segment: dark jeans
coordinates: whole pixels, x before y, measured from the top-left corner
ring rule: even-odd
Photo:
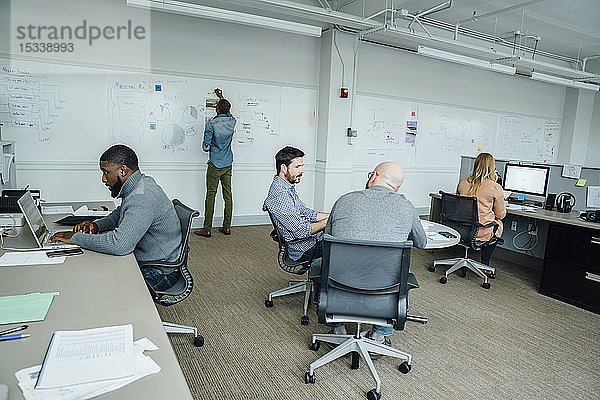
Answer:
[[[146,267],[141,269],[143,275],[146,282],[150,286],[155,290],[159,291],[163,291],[171,287],[178,281],[179,277],[179,273],[176,271],[172,273],[165,275],[159,268]]]
[[[482,247],[481,252],[481,263],[489,266],[489,262],[492,254],[496,246],[496,244],[492,245]]]
[[[323,251],[323,242],[322,240],[318,240],[315,245],[303,253],[303,254],[297,261],[301,262],[314,260],[322,257]]]
[[[208,166],[206,176],[206,187],[207,189],[205,203],[205,216],[203,229],[210,232],[212,227],[212,223],[214,212],[215,197],[217,192],[219,181],[221,182],[222,193],[225,205],[222,227],[226,228],[230,228],[231,224],[233,204],[231,188],[232,166],[221,168],[215,167],[212,163],[208,163]]]

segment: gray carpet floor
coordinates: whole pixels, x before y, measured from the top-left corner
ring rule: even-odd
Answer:
[[[444,271],[428,272],[427,267],[436,259],[455,257],[459,253],[454,249],[427,251],[414,249],[410,263],[421,288],[410,291],[411,313],[428,317],[430,321],[425,325],[407,322],[404,331],[396,331],[391,338],[393,346],[413,355],[412,371],[405,375],[397,371],[398,361],[386,356],[374,362],[382,382],[383,399],[600,399],[600,316],[537,293],[541,272],[492,258],[498,277],[491,281],[491,290],[483,289],[479,278],[469,272],[464,279],[453,273],[445,286],[437,282]],[[314,306],[309,310],[310,324],[301,326],[302,298],[300,294],[276,298],[274,308],[265,308],[264,301],[269,292],[283,287],[292,276],[279,268],[276,261],[277,245],[269,237],[271,226],[233,227],[231,236],[225,236],[216,231],[212,238],[190,237],[189,268],[195,280],[194,291],[188,299],[171,307],[158,307],[163,320],[199,327],[206,341],[203,348],[194,348],[190,335],[171,335],[171,342],[195,399],[365,399],[366,392],[376,386],[364,362],[357,371],[350,369],[350,358],[346,357],[316,370],[316,384],[304,384],[304,374],[311,362],[326,352],[327,346],[322,346],[317,353],[307,349],[312,333],[326,332],[328,328],[318,323]]]

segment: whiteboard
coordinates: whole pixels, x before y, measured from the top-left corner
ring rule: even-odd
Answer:
[[[209,79],[127,73],[110,73],[108,78],[110,107],[109,113],[111,142],[129,144],[140,152],[140,158],[150,161],[168,160],[206,162],[208,155],[201,150],[205,123],[216,115],[214,105],[218,99],[213,90],[218,86],[232,105],[231,112],[237,121],[232,144],[235,162],[264,162],[273,160],[276,152],[286,144],[294,144],[313,154],[316,129],[316,90],[289,88],[271,85],[231,82],[217,82]]]
[[[481,152],[489,152],[497,158],[545,162],[552,162],[556,159],[561,123],[561,119],[553,119],[514,115],[448,106],[427,104],[422,102],[358,95],[356,99],[355,119],[357,128],[357,137],[354,141],[353,154],[355,165],[372,165],[385,160],[396,161],[403,165],[412,166],[457,166],[460,162],[460,156],[466,155],[475,156]]]
[[[307,153],[307,162],[314,160],[316,137],[317,90],[313,89],[188,77],[173,75],[136,73],[0,59],[0,120],[4,125],[2,132],[3,140],[15,140],[17,160],[26,162],[43,161],[96,161],[107,147],[115,143],[125,143],[135,150],[142,162],[160,162],[205,163],[209,157],[201,148],[205,122],[216,115],[213,104],[218,100],[213,90],[219,86],[232,105],[231,111],[237,121],[233,143],[234,161],[244,163],[274,163],[274,154],[285,145],[295,145]]]
[[[0,122],[4,124],[2,132],[2,140],[11,140],[16,142],[17,161],[67,160],[86,160],[91,158],[96,159],[108,146],[107,123],[106,73],[101,69],[85,68],[0,59]]]

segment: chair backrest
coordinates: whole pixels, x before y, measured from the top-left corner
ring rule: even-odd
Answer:
[[[267,210],[269,217],[274,228],[270,235],[272,239],[278,243],[278,263],[281,268],[287,272],[300,275],[304,274],[310,267],[311,261],[298,262],[293,260],[289,257],[288,246],[289,242],[285,241],[284,237],[278,229],[273,216],[270,211]]]
[[[324,250],[320,281],[321,285],[319,295],[319,322],[324,323],[327,315],[341,315],[356,318],[373,318],[384,320],[398,330],[404,329],[408,307],[408,291],[411,287],[408,282],[412,241],[398,242],[382,242],[340,239],[329,235],[324,235]]]
[[[164,306],[169,306],[177,303],[185,299],[191,294],[193,287],[193,278],[187,267],[189,248],[188,242],[193,218],[200,216],[198,211],[190,208],[186,206],[177,199],[172,200],[172,201],[176,213],[180,223],[181,233],[181,245],[179,257],[175,263],[155,263],[152,265],[161,266],[175,267],[180,274],[179,279],[172,287],[164,291],[157,291],[152,289],[155,301]]]
[[[442,198],[440,218],[440,223],[450,227],[458,231],[461,238],[461,242],[465,245],[473,248],[477,248],[475,242],[479,227],[477,198],[473,197],[461,196],[440,191]]]

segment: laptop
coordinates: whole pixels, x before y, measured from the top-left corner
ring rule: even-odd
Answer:
[[[27,192],[19,198],[17,202],[34,237],[37,243],[39,249],[56,249],[79,248],[79,245],[68,244],[61,242],[50,242],[49,239],[55,232],[49,231],[42,216],[35,203],[30,192]]]

